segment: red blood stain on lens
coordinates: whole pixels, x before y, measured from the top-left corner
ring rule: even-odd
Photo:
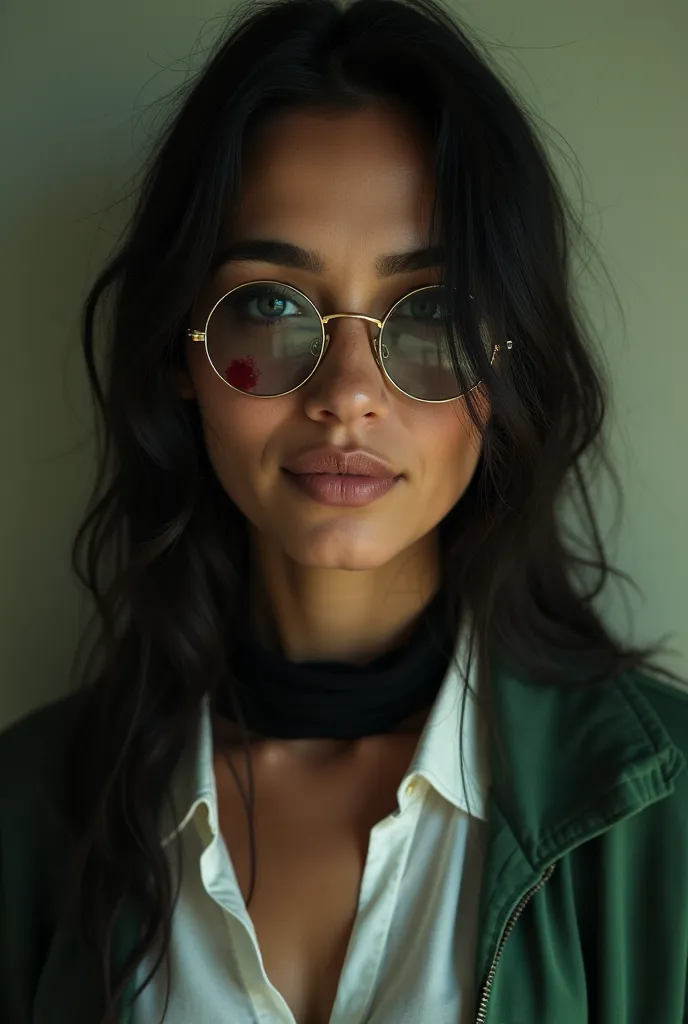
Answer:
[[[256,387],[260,374],[253,359],[250,355],[232,360],[225,372],[225,378],[229,384],[240,390],[249,391]]]

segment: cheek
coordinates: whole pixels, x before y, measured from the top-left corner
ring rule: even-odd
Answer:
[[[195,391],[202,420],[207,451],[216,474],[227,494],[248,518],[254,518],[262,494],[270,484],[270,438],[278,435],[285,416],[284,400],[272,399],[266,402],[233,391],[210,369],[210,378],[202,367],[194,377]]]
[[[441,410],[433,409],[427,418],[417,424],[414,433],[424,466],[422,489],[428,504],[428,514],[443,515],[459,500],[471,481],[479,461],[482,449],[482,429],[474,426],[464,402],[456,406],[448,406]],[[483,425],[487,422],[488,410],[482,402],[479,411]]]

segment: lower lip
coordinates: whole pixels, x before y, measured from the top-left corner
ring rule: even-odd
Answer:
[[[357,475],[315,474],[296,474],[286,471],[286,475],[299,489],[310,497],[327,505],[338,506],[358,507],[368,504],[387,493],[399,482],[400,477],[381,478]]]

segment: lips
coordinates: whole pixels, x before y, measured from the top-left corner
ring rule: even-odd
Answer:
[[[288,461],[283,467],[287,477],[300,492],[320,503],[333,506],[359,507],[370,504],[399,485],[403,475],[397,473],[380,455],[361,449],[347,451],[329,446],[304,452]]]
[[[380,456],[362,449],[347,451],[329,446],[309,450],[287,461],[283,468],[289,472],[298,475],[322,474],[335,475],[346,475],[384,479],[393,479],[400,475]]]

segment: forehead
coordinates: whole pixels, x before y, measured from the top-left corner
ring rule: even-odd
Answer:
[[[424,244],[428,239],[434,187],[430,150],[421,127],[405,112],[381,105],[354,112],[292,111],[272,117],[255,130],[245,150],[241,198],[232,225],[227,225],[229,235],[283,238],[326,253],[332,259],[373,258],[382,251],[400,251]]]

